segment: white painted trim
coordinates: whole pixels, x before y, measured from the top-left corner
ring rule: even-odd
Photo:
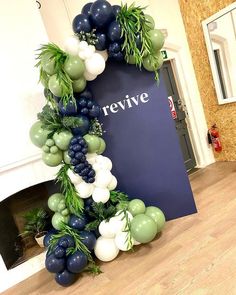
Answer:
[[[210,164],[214,163],[215,161],[211,147],[207,144],[207,126],[202,104],[200,96],[191,94],[191,85],[185,71],[184,72],[181,51],[181,47],[175,45],[166,41],[164,47],[168,54],[168,58],[171,62],[174,72],[180,97],[183,101],[186,106],[187,111],[186,118],[189,133],[197,165],[197,168],[203,168]]]
[[[207,48],[208,56],[211,68],[214,83],[217,96],[218,102],[220,105],[229,103],[236,102],[236,97],[233,97],[225,99],[224,100],[220,84],[220,82],[216,65],[213,53],[211,41],[210,36],[208,30],[208,24],[214,21],[220,17],[234,9],[236,9],[236,2],[231,4],[205,20],[202,22],[202,26],[205,39],[206,46]]]

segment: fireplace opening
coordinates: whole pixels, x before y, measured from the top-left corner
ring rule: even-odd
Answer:
[[[4,200],[0,204],[0,253],[8,270],[13,268],[33,257],[38,255],[46,250],[42,247],[40,247],[34,238],[33,234],[26,235],[22,235],[25,229],[26,222],[25,215],[34,214],[39,210],[45,212],[47,216],[43,216],[44,226],[45,231],[52,229],[50,219],[51,221],[52,212],[48,209],[47,204],[48,197],[52,194],[60,191],[60,187],[53,181],[50,181],[41,183],[20,191]]]

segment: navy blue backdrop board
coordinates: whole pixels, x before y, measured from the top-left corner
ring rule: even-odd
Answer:
[[[103,128],[105,131],[104,138],[107,144],[107,148],[104,155],[109,157],[113,163],[113,174],[117,177],[118,183],[118,189],[127,193],[132,198],[140,198],[148,205],[156,206],[162,209],[168,220],[191,214],[196,212],[196,208],[181,152],[174,124],[170,111],[167,97],[168,96],[161,76],[159,87],[154,78],[154,74],[146,71],[139,71],[135,66],[109,62],[107,63],[105,71],[93,81],[88,84],[93,93],[95,99],[101,106],[103,110],[100,120],[103,124]]]

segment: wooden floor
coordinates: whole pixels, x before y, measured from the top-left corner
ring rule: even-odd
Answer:
[[[88,275],[83,275],[75,284],[68,288],[62,288],[55,283],[51,274],[44,270],[5,292],[3,294],[25,295],[32,294],[45,294],[112,295],[116,294],[121,295],[163,295],[199,295],[212,294],[217,295],[236,294],[236,162],[220,162],[212,165],[195,173],[190,176],[191,183],[198,209],[198,214],[193,215],[168,222],[160,239],[155,240],[151,244],[139,246],[133,254],[123,253],[113,262],[100,265],[104,273],[94,278]]]

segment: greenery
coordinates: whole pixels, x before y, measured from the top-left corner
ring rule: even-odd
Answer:
[[[71,181],[70,178],[67,173],[71,166],[67,164],[63,164],[56,176],[56,182],[59,182],[61,185],[62,192],[64,195],[67,208],[69,208],[70,212],[78,216],[80,216],[83,212],[83,202],[78,193],[74,185]]]
[[[73,238],[75,245],[75,247],[68,248],[65,255],[69,255],[75,253],[76,251],[80,251],[84,253],[87,257],[89,262],[89,264],[86,270],[86,271],[90,272],[94,274],[100,274],[101,272],[100,268],[95,263],[92,256],[90,251],[88,249],[83,243],[78,231],[63,223],[62,223],[61,227],[61,231],[57,234],[52,235],[52,239],[50,240],[49,251],[50,252],[52,252],[55,248],[59,239],[64,236],[67,235],[71,236]]]
[[[133,247],[131,231],[131,222],[129,218],[129,216],[126,209],[125,209],[121,211],[119,215],[122,214],[124,214],[124,217],[123,216],[122,220],[125,219],[126,223],[126,226],[124,230],[122,231],[127,233],[126,238],[127,248],[133,251]]]
[[[68,74],[64,71],[63,66],[65,62],[68,57],[68,55],[55,44],[53,43],[48,43],[50,44],[45,44],[41,46],[38,50],[39,52],[36,59],[38,60],[36,67],[40,67],[40,81],[46,86],[48,85],[49,75],[43,70],[42,63],[43,58],[50,56],[50,60],[54,61],[55,67],[55,72],[57,76],[57,79],[59,83],[62,95],[61,94],[61,99],[63,103],[63,105],[67,105],[68,102],[71,98],[75,104],[75,99],[73,96],[72,80],[70,78]]]
[[[96,34],[95,36],[95,31],[97,30],[93,29],[91,32],[87,33],[83,32],[83,31],[75,35],[79,38],[80,41],[85,41],[90,45],[95,45],[98,41]]]
[[[46,211],[42,208],[34,208],[24,214],[23,216],[25,220],[24,228],[22,233],[19,235],[24,236],[34,236],[39,233],[45,230],[48,220],[48,215]]]
[[[98,120],[96,117],[94,120],[93,118],[90,122],[90,128],[88,133],[92,135],[96,135],[97,136],[102,137],[103,133],[102,125]]]

